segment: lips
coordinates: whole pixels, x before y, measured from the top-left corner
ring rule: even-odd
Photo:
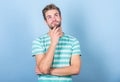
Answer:
[[[49,26],[52,30],[55,26],[57,28],[61,26],[61,22],[57,21],[53,21]]]
[[[58,24],[58,21],[54,21],[54,22],[51,23],[53,24]]]
[[[55,27],[53,26],[58,26],[59,22],[55,21],[57,22],[52,22],[52,26]]]

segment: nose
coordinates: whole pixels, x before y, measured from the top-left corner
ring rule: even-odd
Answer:
[[[55,21],[56,21],[56,17],[54,16],[52,20]]]

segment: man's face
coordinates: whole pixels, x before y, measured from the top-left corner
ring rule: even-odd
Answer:
[[[60,15],[58,11],[55,9],[51,10],[49,10],[45,13],[46,21],[46,22],[50,28],[51,29],[53,29],[55,27],[60,27],[61,25],[61,20],[62,20]]]

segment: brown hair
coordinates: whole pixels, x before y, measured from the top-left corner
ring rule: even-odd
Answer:
[[[49,10],[55,9],[58,10],[58,11],[61,17],[61,12],[59,8],[55,5],[54,4],[50,4],[46,6],[42,11],[44,19],[46,20],[45,13]]]

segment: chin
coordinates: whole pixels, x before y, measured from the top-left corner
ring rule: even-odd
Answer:
[[[50,29],[53,29],[54,27],[58,28],[61,27],[61,24],[57,24],[59,25],[51,26]]]

